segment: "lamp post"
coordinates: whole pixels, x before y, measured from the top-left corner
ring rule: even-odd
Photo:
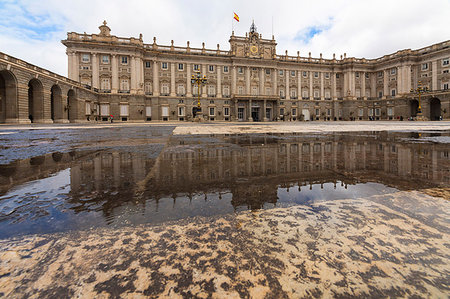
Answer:
[[[417,94],[418,96],[418,104],[417,119],[421,120],[423,119],[421,103],[421,95],[424,93],[429,91],[428,87],[426,86],[422,86],[422,82],[420,81],[418,81],[418,85],[416,89],[411,89],[410,93]]]
[[[196,71],[196,73],[197,74],[193,75],[192,74],[191,83],[194,87],[196,84],[198,87],[198,93],[197,91],[198,97],[196,110],[195,117],[196,119],[201,120],[202,116],[201,105],[200,101],[201,87],[207,83],[207,79],[205,75],[202,77],[199,71]]]

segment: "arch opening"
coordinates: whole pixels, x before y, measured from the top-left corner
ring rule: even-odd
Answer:
[[[434,121],[436,120],[440,120],[441,114],[441,103],[439,99],[437,98],[432,98],[430,101],[430,120]]]
[[[33,79],[29,81],[28,88],[28,112],[29,118],[32,123],[43,120],[44,113],[44,109],[43,88],[42,83],[37,79]]]
[[[13,73],[7,70],[2,70],[0,73],[0,124],[8,121],[17,120],[17,85],[15,77]]]
[[[75,92],[73,89],[70,89],[67,94],[67,100],[66,104],[67,110],[67,118],[70,122],[74,122],[77,118],[78,112],[78,105]]]
[[[416,117],[418,112],[418,109],[419,105],[418,100],[410,100],[409,106],[410,108],[410,116],[412,117]]]
[[[57,85],[53,85],[51,89],[51,119],[55,122],[63,119],[63,112],[62,93],[61,88]]]

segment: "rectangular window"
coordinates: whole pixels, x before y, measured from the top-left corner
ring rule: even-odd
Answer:
[[[327,116],[331,116],[331,109],[327,109]]]
[[[280,108],[280,116],[284,116],[284,108]]]
[[[194,71],[199,71],[199,65],[198,64],[194,64],[193,67]]]
[[[243,74],[243,67],[238,67],[238,72],[239,74]]]
[[[178,70],[182,71],[184,68],[184,64],[180,63],[178,65]]]
[[[449,58],[446,58],[442,60],[442,65],[445,66],[449,65]]]
[[[383,77],[383,73],[384,72],[380,71],[379,70],[378,75],[379,78]]]
[[[380,116],[380,108],[376,108],[375,111],[375,116]]]
[[[444,83],[443,86],[443,90],[448,90],[449,88],[449,83]]]
[[[265,73],[268,75],[270,75],[271,72],[270,69],[265,69]]]
[[[209,110],[209,116],[215,116],[215,108],[214,107],[210,107]]]
[[[270,87],[266,87],[265,89],[266,95],[271,95],[271,88]]]
[[[121,56],[121,64],[126,65],[128,64],[128,57],[126,56]]]
[[[297,95],[297,90],[295,88],[291,88],[290,91],[290,96],[292,97],[296,97]]]
[[[391,95],[394,96],[396,95],[396,90],[394,89],[391,90]]]
[[[185,94],[185,89],[184,85],[180,84],[179,86],[178,84],[177,91],[179,92],[177,92],[179,96],[184,96]]]
[[[283,70],[279,70],[279,75],[282,76],[284,75],[284,71]]]
[[[309,97],[308,95],[308,91],[307,90],[303,90],[302,95],[303,99],[305,99]]]
[[[109,64],[109,55],[102,55],[102,63],[105,64]]]
[[[146,111],[145,109],[146,113],[146,117],[148,117],[148,118],[152,116],[152,110],[151,106],[146,106]]]
[[[396,73],[396,68],[392,68],[391,71],[391,75],[395,75]]]
[[[162,62],[161,67],[163,70],[167,70],[168,68],[168,63],[166,62]]]
[[[325,73],[325,78],[328,79],[330,78],[330,73]]]
[[[229,107],[224,107],[224,116],[229,116],[229,111],[230,111]]]
[[[228,66],[224,66],[223,68],[223,72],[226,73],[230,72],[229,71],[229,67]]]
[[[127,79],[123,79],[121,80],[120,89],[122,91],[128,91],[130,90],[129,85],[129,80]]]
[[[292,110],[292,116],[296,116],[297,114],[297,110],[298,109],[294,108]]]
[[[294,77],[295,77],[295,71],[291,71],[291,76]]]
[[[359,78],[360,76],[359,72],[356,72],[355,75],[356,78]]]
[[[230,91],[229,86],[224,86],[223,89],[223,94],[224,96],[228,96],[230,95]]]
[[[251,91],[251,95],[256,95],[254,96],[258,95],[258,87],[254,86],[253,86]]]
[[[85,114],[87,115],[91,115],[91,103],[89,102],[84,103],[86,104],[85,109]]]
[[[178,107],[178,116],[185,116],[185,107]]]
[[[368,111],[368,116],[371,116],[369,117],[373,116],[373,109],[370,108]]]
[[[151,66],[151,62],[150,61],[146,61],[145,64],[145,68],[150,68]]]
[[[145,93],[148,94],[152,94],[152,82],[145,82],[144,89],[145,89]]]
[[[369,73],[365,73],[365,78],[368,79],[369,79]]]
[[[320,109],[315,109],[315,115],[318,116],[320,115]]]
[[[214,66],[213,65],[209,65],[209,72],[214,72]]]
[[[383,92],[381,91],[379,91],[378,96],[380,98],[384,97],[383,96]]]
[[[422,70],[427,70],[428,68],[428,63],[423,63],[422,66]]]
[[[162,108],[161,106],[162,117],[168,117],[169,115],[169,107],[163,106]]]
[[[109,104],[101,104],[100,106],[100,110],[101,116],[108,116],[110,115],[109,110]]]
[[[314,91],[314,98],[317,99],[319,98],[319,91]]]
[[[318,78],[319,76],[319,72],[314,72],[314,78]]]
[[[120,114],[121,118],[123,116],[125,117],[129,115],[129,105],[127,104],[123,105],[120,105]]]
[[[165,96],[169,95],[169,87],[168,83],[164,83],[162,84],[161,93],[164,97]]]
[[[364,109],[362,108],[361,107],[358,111],[358,116],[361,117],[364,115]]]
[[[208,96],[215,96],[215,86],[213,85],[209,85],[207,89],[207,92]]]
[[[337,80],[338,79],[340,78],[340,74],[337,73],[336,76]]]
[[[238,89],[238,93],[239,95],[243,95],[244,91],[243,93],[243,86],[239,86]]]
[[[307,77],[307,72],[305,71],[302,72],[303,77],[307,78],[305,77]]]
[[[393,116],[393,108],[392,107],[388,107],[387,110],[388,117],[389,116]]]
[[[82,54],[82,62],[89,62],[90,60],[90,55],[88,54]]]
[[[449,73],[449,70],[443,70],[443,73]]]
[[[101,89],[104,90],[110,90],[110,79],[108,78],[102,78],[101,81]]]

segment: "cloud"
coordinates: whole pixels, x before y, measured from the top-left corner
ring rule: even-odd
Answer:
[[[118,0],[103,1],[87,0],[70,1],[50,0],[2,0],[0,6],[0,50],[63,75],[67,74],[67,59],[64,46],[60,42],[71,31],[77,32],[98,33],[98,27],[105,18],[114,35],[126,37],[132,36],[138,37],[141,32],[146,43],[152,43],[154,35],[158,43],[168,45],[172,39],[176,45],[185,46],[188,39],[193,47],[200,47],[204,41],[207,48],[216,48],[216,44],[220,44],[222,49],[229,49],[228,41],[233,26],[236,35],[244,36],[254,19],[259,32],[266,38],[271,38],[273,32],[278,44],[276,51],[280,54],[287,50],[291,56],[299,50],[302,56],[311,51],[314,58],[321,53],[328,59],[333,53],[340,54],[346,52],[348,56],[374,58],[406,48],[418,48],[449,39],[448,20],[450,13],[450,0],[430,0],[426,2],[418,0],[382,0],[376,1],[360,0],[276,1],[265,0],[257,1],[207,1],[157,0],[147,1],[129,0],[125,3]],[[233,11],[239,15],[240,22],[233,21]]]

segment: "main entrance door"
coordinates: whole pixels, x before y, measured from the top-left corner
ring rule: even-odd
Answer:
[[[252,117],[253,121],[260,121],[259,111],[259,107],[252,107]]]
[[[304,117],[303,119],[306,121],[309,121],[310,119],[310,114],[308,109],[304,109],[303,108],[302,113]]]
[[[272,119],[272,115],[271,110],[273,109],[269,108],[266,108],[266,117],[270,122]]]
[[[242,121],[243,119],[244,121],[244,108],[238,108],[238,120]]]

